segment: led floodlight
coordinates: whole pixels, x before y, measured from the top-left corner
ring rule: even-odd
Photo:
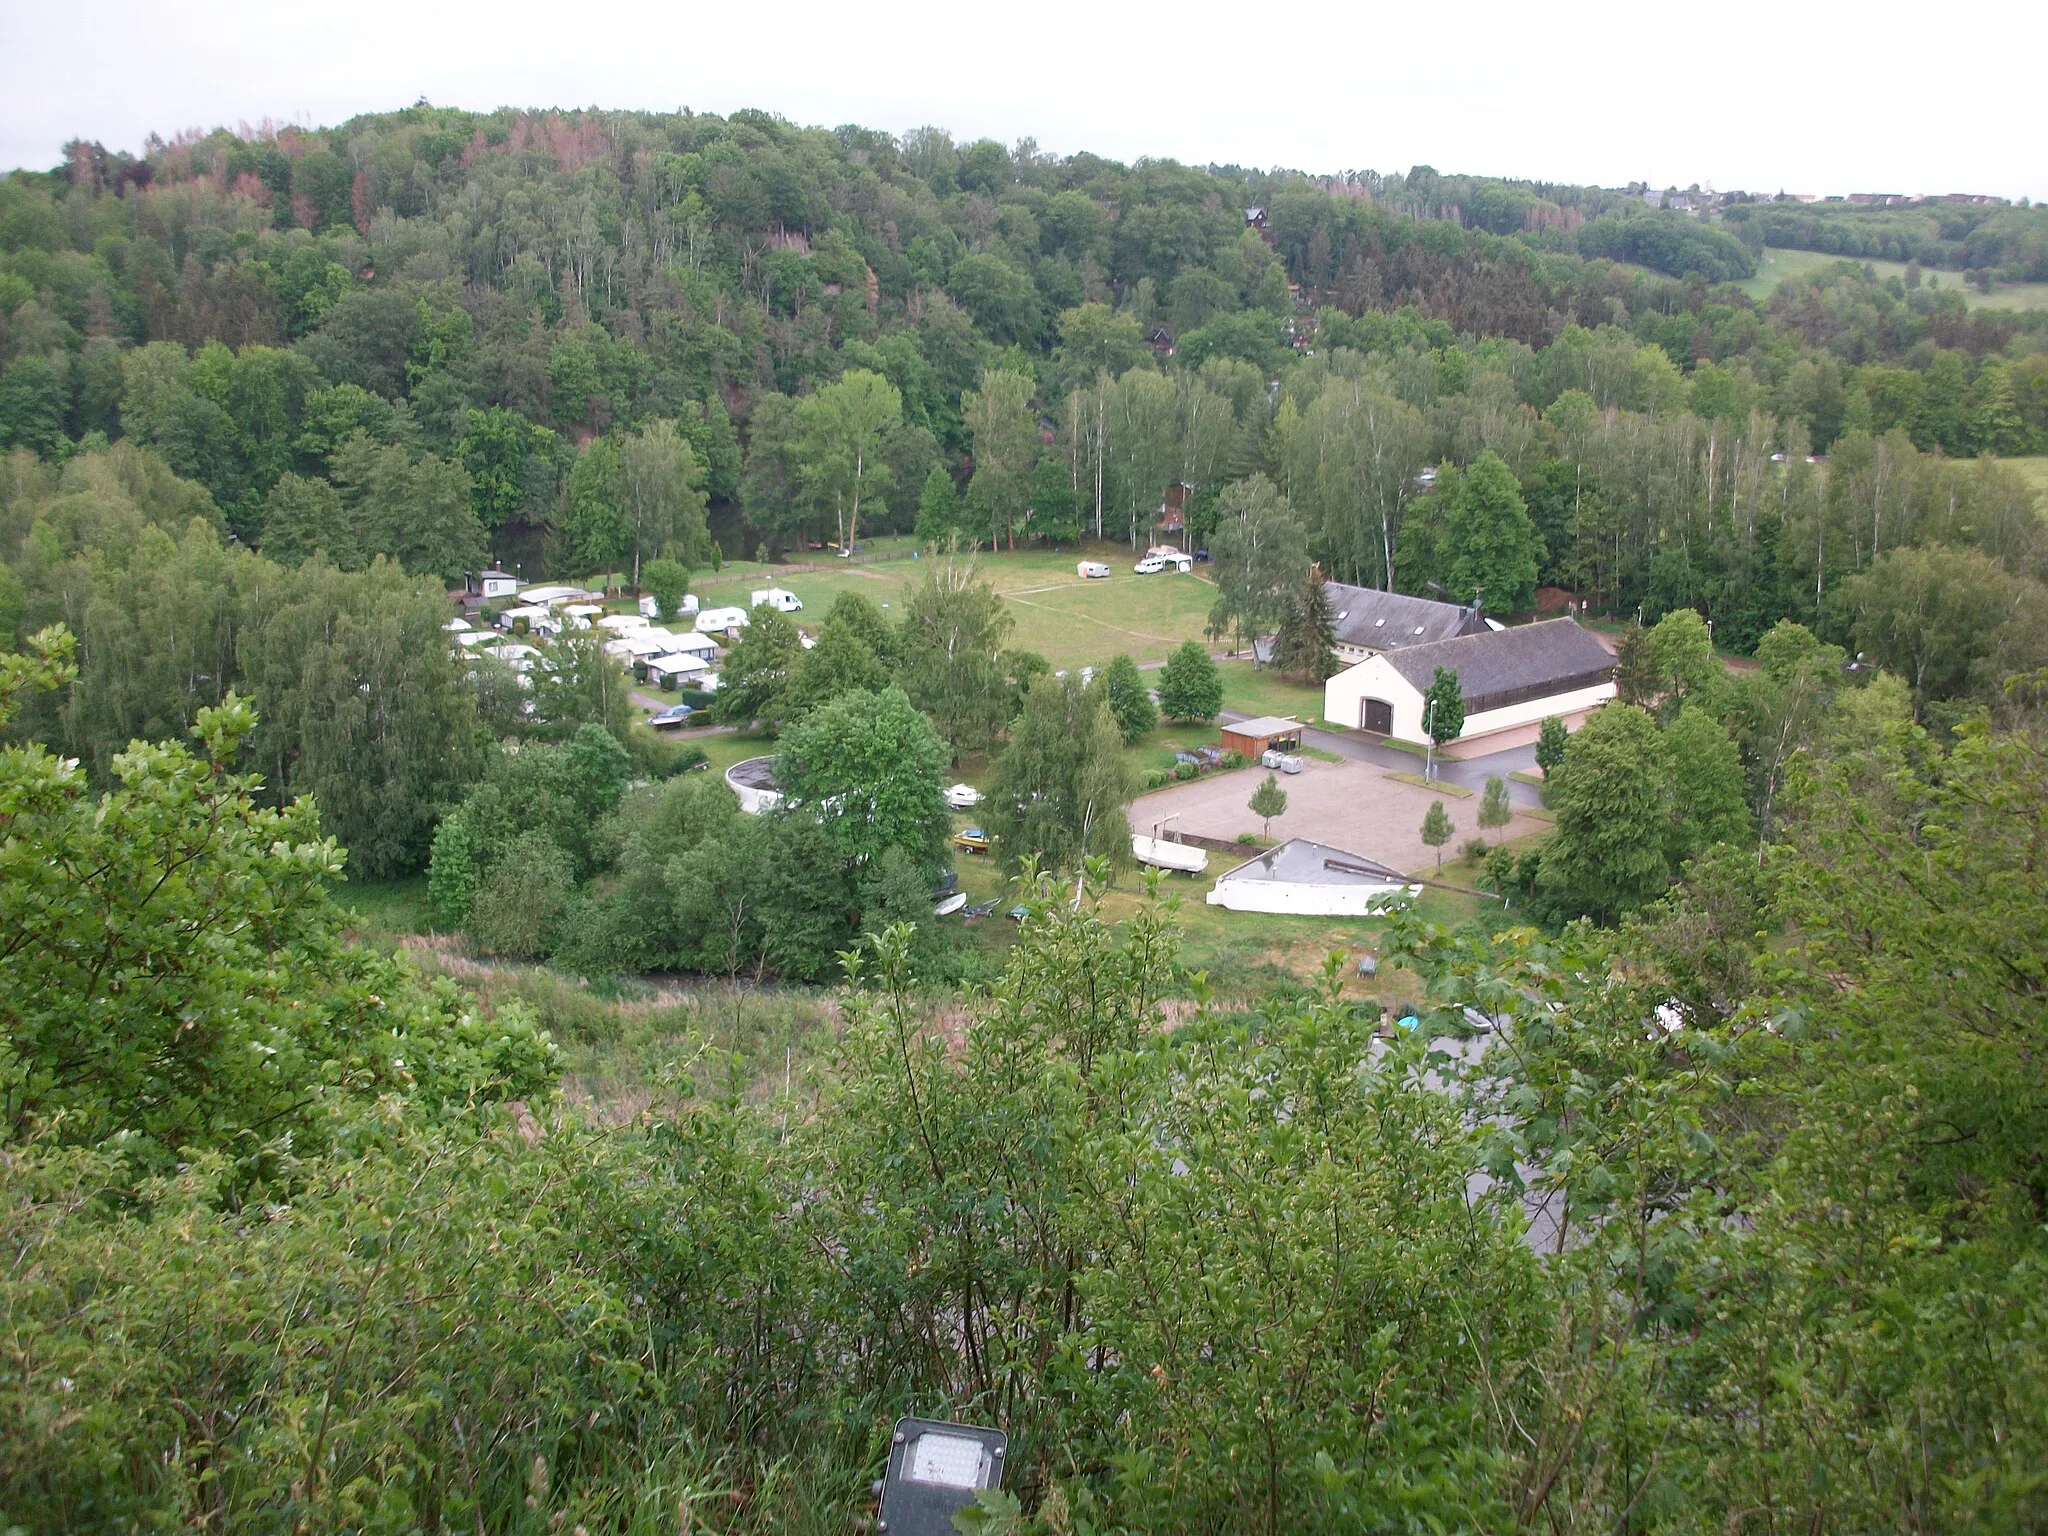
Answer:
[[[880,1485],[880,1508],[876,1529],[883,1536],[953,1536],[952,1514],[973,1503],[979,1490],[1000,1488],[1008,1438],[999,1430],[905,1417],[895,1425],[885,1476]]]

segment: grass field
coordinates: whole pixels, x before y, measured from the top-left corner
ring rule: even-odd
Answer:
[[[1187,638],[1201,638],[1214,588],[1200,575],[1163,574],[1147,577],[1133,575],[1130,550],[1118,545],[1098,550],[985,554],[976,557],[977,570],[1001,592],[1017,623],[1009,645],[1039,652],[1056,668],[1098,665],[1122,651],[1140,662],[1159,661]],[[718,574],[698,576],[692,588],[706,604],[745,603],[750,588],[773,584],[793,592],[805,605],[800,621],[811,625],[823,620],[838,592],[852,590],[868,596],[893,621],[930,570],[924,561],[905,558],[856,563],[817,572],[731,564]],[[1084,581],[1075,572],[1081,558],[1101,559],[1112,568],[1108,579]]]
[[[2037,502],[2044,511],[2048,511],[2048,455],[2007,459],[2002,462],[2020,473],[2033,488]]]
[[[1756,276],[1738,285],[1746,295],[1759,302],[1768,299],[1782,281],[1808,278],[1846,259],[1871,268],[1880,280],[1893,275],[1903,276],[1906,269],[1903,263],[1871,259],[1845,258],[1812,251],[1766,248]],[[2048,308],[2048,283],[2000,284],[1988,295],[1964,283],[1959,273],[1927,271],[1925,281],[1962,292],[1968,307],[2002,310]]]

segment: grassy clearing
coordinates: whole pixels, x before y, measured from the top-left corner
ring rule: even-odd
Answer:
[[[2033,489],[2037,503],[2044,511],[2048,511],[2048,455],[2007,459],[2001,462],[2019,473]]]
[[[1880,281],[1891,276],[1904,276],[1906,264],[1876,259],[1849,258],[1802,250],[1767,248],[1760,260],[1757,275],[1737,285],[1749,297],[1759,302],[1767,300],[1782,281],[1809,279],[1846,260],[1859,267],[1869,266]],[[1924,278],[1929,284],[1962,292],[1968,307],[2001,310],[2048,308],[2048,283],[1998,284],[1988,295],[1963,282],[1960,273],[1927,271]]]
[[[1144,578],[1131,573],[1129,551],[1118,545],[1075,552],[1031,551],[977,555],[977,569],[1002,594],[1015,620],[1011,646],[1038,651],[1057,669],[1100,665],[1122,652],[1142,663],[1159,661],[1186,639],[1200,639],[1215,590],[1201,575],[1161,574]],[[750,587],[776,585],[792,592],[806,605],[798,620],[808,625],[822,621],[840,591],[859,591],[895,620],[929,569],[921,558],[862,561],[820,571],[732,564],[715,576],[700,577],[692,586],[707,603],[745,602]],[[1075,569],[1081,558],[1099,559],[1110,565],[1110,578],[1084,581]]]
[[[1294,718],[1308,724],[1320,724],[1322,718],[1323,690],[1291,683],[1270,669],[1258,669],[1248,660],[1225,660],[1218,663],[1224,686],[1224,708],[1250,715],[1269,715]]]
[[[349,928],[362,943],[388,951],[406,936],[431,932],[433,927],[427,895],[427,876],[422,873],[390,880],[375,881],[350,879],[337,886],[334,900],[349,917]]]

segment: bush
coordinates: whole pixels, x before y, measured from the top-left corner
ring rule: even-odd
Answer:
[[[1230,750],[1221,754],[1218,765],[1220,770],[1227,771],[1241,769],[1247,765],[1248,760],[1241,752]]]
[[[1487,857],[1489,846],[1482,837],[1473,837],[1466,840],[1461,847],[1461,853],[1464,858],[1479,862]]]
[[[1183,762],[1176,764],[1172,770],[1172,778],[1178,781],[1187,781],[1196,778],[1200,772],[1200,764]]]
[[[707,761],[707,754],[700,745],[668,740],[643,724],[629,728],[626,745],[635,778],[663,781]]]
[[[1259,846],[1260,838],[1247,830],[1236,835],[1235,840],[1238,844],[1251,847]]]
[[[1143,781],[1143,789],[1152,790],[1164,787],[1174,781],[1174,773],[1165,769],[1154,769],[1146,771]]]

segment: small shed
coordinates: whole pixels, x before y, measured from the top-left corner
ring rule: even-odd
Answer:
[[[699,656],[684,654],[668,654],[645,661],[644,666],[648,680],[664,687],[679,687],[685,680],[709,670],[709,664]]]
[[[1371,916],[1421,892],[1405,875],[1376,861],[1298,837],[1275,847],[1221,875],[1207,897],[1207,903],[1238,911],[1327,916]]]
[[[484,601],[489,602],[513,596],[521,584],[516,576],[493,569],[479,573],[475,579]]]
[[[1257,717],[1236,723],[1226,723],[1220,728],[1223,748],[1238,752],[1248,760],[1256,761],[1269,749],[1291,752],[1299,751],[1303,726],[1295,719],[1284,717]]]

